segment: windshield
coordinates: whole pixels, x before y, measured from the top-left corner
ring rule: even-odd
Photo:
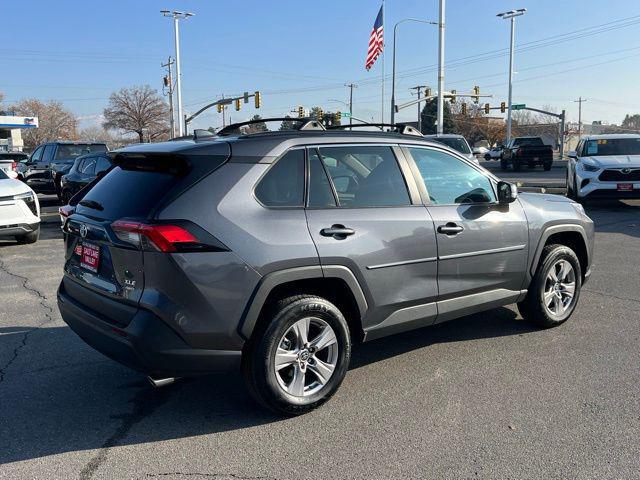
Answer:
[[[103,152],[107,151],[106,145],[102,144],[63,144],[58,146],[55,157],[55,160],[63,160],[74,159],[82,155],[90,153]]]
[[[625,155],[640,155],[640,138],[619,138],[617,139],[609,139],[587,140],[585,146],[585,155],[592,156]]]
[[[471,153],[469,147],[467,143],[463,138],[449,137],[439,137],[433,139],[452,148],[460,153],[467,154]]]
[[[4,171],[5,170],[0,169],[0,180],[2,180],[9,179],[9,178]]]

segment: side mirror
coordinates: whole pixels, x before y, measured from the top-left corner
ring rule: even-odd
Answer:
[[[498,201],[502,204],[511,203],[515,201],[518,195],[517,185],[502,181],[498,181],[497,187]]]
[[[574,150],[572,150],[568,152],[567,156],[570,158],[572,158],[576,159],[577,157],[577,152]]]

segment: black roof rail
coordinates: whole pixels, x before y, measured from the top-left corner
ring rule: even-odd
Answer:
[[[388,127],[391,129],[389,131],[393,133],[398,133],[404,135],[409,135],[423,137],[423,134],[416,129],[408,125],[400,124],[376,123],[364,123],[360,124],[355,124],[351,125],[347,124],[343,125],[335,125],[327,127],[328,130],[336,129],[340,129],[340,130],[356,128],[369,127],[374,127],[383,128]]]
[[[317,130],[324,131],[325,129],[323,125],[315,119],[295,117],[275,117],[271,118],[257,119],[228,125],[217,132],[216,135],[227,135],[241,133],[240,129],[241,127],[250,125],[271,122],[290,122],[294,123],[293,130]]]

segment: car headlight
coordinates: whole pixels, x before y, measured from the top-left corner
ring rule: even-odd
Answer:
[[[580,165],[583,170],[589,172],[595,172],[599,170],[601,168],[597,165],[589,163],[581,162]]]
[[[27,192],[13,196],[14,200],[20,200],[24,201],[33,214],[37,216],[37,209],[35,195],[31,192]]]

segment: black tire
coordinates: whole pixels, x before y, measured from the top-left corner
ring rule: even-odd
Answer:
[[[500,161],[500,166],[501,170],[507,170],[508,166],[508,161],[503,158],[501,158]]]
[[[565,322],[572,314],[578,302],[582,283],[582,274],[579,260],[572,249],[564,245],[552,244],[544,247],[538,267],[530,285],[525,299],[517,304],[519,312],[525,320],[544,328],[555,327]],[[544,297],[545,289],[548,285],[547,277],[551,269],[561,260],[565,260],[573,267],[574,283],[574,291],[573,296],[565,311],[557,315],[552,314],[545,305]]]
[[[489,155],[488,153],[484,155],[484,160],[486,161],[490,161],[491,159],[490,153]]]
[[[31,244],[36,243],[39,237],[40,230],[40,226],[38,226],[35,230],[29,233],[15,237],[16,241],[20,244]]]
[[[553,162],[546,162],[542,164],[545,171],[547,171],[551,170]]]
[[[328,400],[337,391],[347,372],[351,353],[351,343],[348,325],[342,314],[335,305],[323,298],[311,295],[298,295],[283,299],[274,306],[267,315],[267,322],[252,337],[247,344],[243,353],[242,366],[243,373],[248,390],[257,402],[277,413],[289,415],[300,415],[318,407]],[[337,358],[335,368],[328,380],[319,391],[304,396],[296,396],[285,391],[276,377],[275,364],[275,353],[285,335],[296,322],[307,317],[313,317],[325,322],[333,329],[337,343]],[[309,380],[317,377],[313,373]]]

